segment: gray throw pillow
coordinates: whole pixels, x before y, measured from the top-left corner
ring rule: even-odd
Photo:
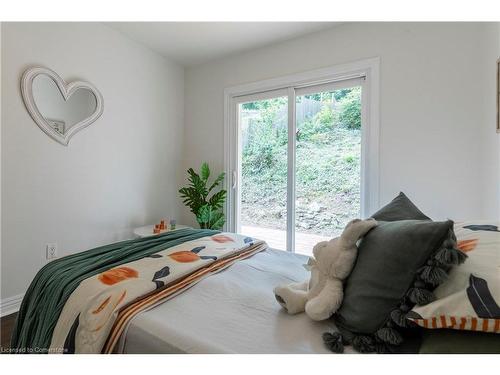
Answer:
[[[420,211],[410,199],[401,191],[398,196],[393,199],[390,203],[383,207],[371,216],[375,219],[381,221],[411,220],[413,219],[418,220],[431,220],[430,218]]]

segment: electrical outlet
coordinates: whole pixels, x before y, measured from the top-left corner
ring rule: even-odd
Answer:
[[[55,243],[51,243],[46,245],[46,259],[49,260],[53,259],[57,257],[57,244]]]

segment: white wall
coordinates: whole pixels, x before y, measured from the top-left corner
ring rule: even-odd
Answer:
[[[432,218],[473,219],[498,217],[500,211],[497,184],[500,174],[494,156],[497,139],[492,122],[494,111],[494,62],[485,60],[497,48],[491,43],[498,35],[497,24],[455,23],[366,23],[343,25],[335,28],[187,69],[185,75],[185,168],[199,165],[201,161],[207,160],[214,170],[223,170],[223,91],[226,87],[378,56],[380,57],[381,78],[380,191],[380,204],[388,202],[402,189]],[[192,223],[192,215],[184,209],[184,221]]]
[[[494,186],[496,186],[497,195],[498,199],[498,214],[497,216],[500,222],[500,132],[497,136],[497,172],[498,174],[496,175],[497,179],[498,180],[494,181]],[[500,59],[500,23],[498,23],[497,26],[498,30],[497,37],[497,52],[496,56]],[[497,105],[500,105],[500,103],[497,103]],[[497,109],[500,110],[500,108]]]
[[[492,47],[490,48],[485,48],[484,53],[483,74],[482,76],[484,88],[483,116],[484,125],[480,140],[480,147],[481,153],[477,168],[481,170],[483,177],[480,181],[483,187],[481,193],[483,197],[482,201],[484,216],[500,222],[500,134],[495,132],[496,126],[497,97],[496,95],[497,85],[496,81],[497,77],[497,60],[500,56],[500,23],[487,25],[487,32],[484,36],[484,44]]]
[[[480,151],[478,155],[477,167],[480,171],[482,176],[479,181],[478,191],[480,192],[481,198],[483,217],[489,219],[500,222],[500,134],[495,134],[496,123],[497,99],[496,93],[497,87],[497,59],[500,58],[500,23],[488,23],[483,25],[485,31],[482,37],[481,42],[484,48],[482,57],[483,67],[478,70],[478,79],[482,80],[483,92],[482,98],[483,102],[482,121],[483,124],[482,131],[478,136],[478,140],[480,145]]]
[[[169,216],[176,217],[181,209],[177,189],[181,175],[182,156],[184,81],[184,68],[163,58],[104,25],[88,23],[59,24],[53,23],[3,23],[2,27],[1,120],[2,202],[1,299],[23,293],[36,272],[45,262],[45,243],[57,242],[61,256],[130,237],[132,228]],[[50,67],[67,80],[88,80],[100,90],[104,98],[104,113],[98,121],[72,138],[68,147],[58,144],[43,133],[35,124],[24,107],[20,93],[20,77],[25,68],[35,65]]]

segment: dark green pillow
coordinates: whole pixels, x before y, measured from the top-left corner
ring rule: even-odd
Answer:
[[[419,220],[430,220],[430,218],[428,217],[417,208],[403,192],[400,192],[398,196],[394,198],[391,202],[372,215],[374,219],[381,221],[412,220],[412,219]]]
[[[326,345],[334,352],[343,352],[343,344],[351,344],[358,352],[392,352],[403,340],[401,332],[408,328],[409,323],[406,319],[406,315],[415,304],[423,305],[435,299],[432,290],[447,278],[447,272],[452,265],[462,263],[466,257],[463,253],[457,250],[452,221],[434,222],[419,210],[404,194],[400,193],[395,199],[372,216],[379,221],[379,225],[368,232],[359,244],[358,258],[350,275],[345,282],[343,304],[333,317],[341,333],[325,333],[323,337]]]
[[[453,221],[439,222],[411,220],[382,222],[367,234],[360,244],[356,264],[344,287],[344,300],[335,320],[339,328],[343,328],[355,333],[374,333],[385,324],[392,311],[399,307],[409,288],[418,273],[419,269],[425,265],[430,255],[435,252],[447,236],[453,225]]]

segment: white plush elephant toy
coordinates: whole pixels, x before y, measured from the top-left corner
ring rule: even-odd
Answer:
[[[286,309],[289,314],[296,314],[305,311],[310,318],[317,321],[328,319],[340,308],[343,298],[343,281],[350,273],[353,267],[358,253],[357,242],[362,237],[371,229],[377,225],[377,221],[373,219],[364,220],[356,219],[348,223],[340,236],[329,241],[320,242],[313,247],[313,254],[315,259],[311,258],[308,263],[311,267],[311,278],[301,283],[293,283],[288,285],[276,287],[274,291],[277,301]]]

